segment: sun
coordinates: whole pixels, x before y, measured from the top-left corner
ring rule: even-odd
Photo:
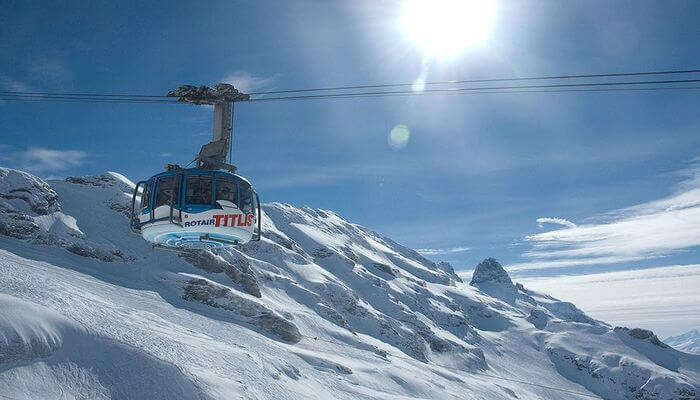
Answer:
[[[492,30],[496,14],[496,4],[494,0],[406,0],[403,6],[400,20],[401,28],[421,50],[426,57],[442,59],[455,57],[468,48],[483,45],[488,39]]]

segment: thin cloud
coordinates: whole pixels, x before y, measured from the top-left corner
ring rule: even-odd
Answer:
[[[23,82],[14,79],[7,76],[0,76],[0,87],[8,91],[27,92],[32,91],[31,87]]]
[[[6,91],[19,92],[31,92],[32,88],[28,85],[23,82],[14,79],[7,76],[0,76],[0,88]],[[4,100],[0,100],[0,107],[8,102]]]
[[[651,259],[654,257],[640,256],[608,256],[605,257],[571,258],[550,259],[531,257],[535,259],[532,261],[509,264],[506,268],[508,271],[513,272],[536,269],[544,269],[563,268],[579,266],[589,266],[615,264],[627,262],[631,262]],[[532,256],[528,253],[524,253],[525,257]]]
[[[700,178],[700,163],[694,160],[690,169],[683,171],[685,179],[678,192],[671,196],[609,213],[606,222],[582,225],[544,232],[524,238],[532,247],[522,255],[530,260],[510,267],[515,270],[564,267],[580,265],[600,265],[643,260],[664,257],[682,250],[700,246]]]
[[[15,155],[18,161],[17,164],[24,170],[35,173],[52,172],[57,172],[62,171],[82,165],[88,157],[88,153],[78,150],[59,150],[36,147],[32,147],[25,151],[16,153]]]
[[[240,91],[246,93],[253,91],[267,88],[275,82],[275,77],[268,77],[258,76],[246,71],[236,71],[224,78],[222,82],[231,84]]]
[[[416,249],[417,252],[423,255],[433,255],[450,254],[466,252],[471,250],[471,247],[454,247],[452,248],[440,249],[430,248]]]
[[[564,226],[569,228],[573,228],[577,226],[576,224],[568,220],[561,218],[541,217],[536,219],[536,223],[537,222],[539,227],[543,227],[545,223],[546,224],[552,224]]]
[[[700,285],[700,263],[691,265],[672,265],[660,267],[580,275],[559,275],[555,277],[513,278],[527,288],[544,292],[560,299],[573,302],[591,316],[618,325],[651,329],[661,336],[666,336],[687,330],[700,324],[700,293],[697,289]]]
[[[64,83],[68,83],[72,82],[73,78],[72,72],[62,63],[55,61],[31,65],[30,72],[35,79],[39,81]]]

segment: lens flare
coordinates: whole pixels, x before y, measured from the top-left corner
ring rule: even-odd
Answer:
[[[410,137],[410,132],[409,128],[405,125],[397,125],[390,131],[388,139],[388,143],[392,148],[397,149],[401,149],[406,147],[409,141]]]

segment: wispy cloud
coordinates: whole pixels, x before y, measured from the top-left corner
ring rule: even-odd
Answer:
[[[46,58],[32,64],[29,68],[29,72],[33,79],[40,82],[49,82],[53,86],[57,85],[57,84],[62,86],[73,82],[73,75],[71,71],[63,60],[63,56],[58,58]]]
[[[0,75],[0,89],[5,91],[20,92],[31,92],[32,88],[28,85],[20,81],[7,76]],[[0,105],[4,105],[8,102],[4,100],[0,100]]]
[[[430,248],[416,249],[417,252],[423,255],[429,256],[430,255],[435,255],[450,254],[466,252],[472,249],[469,247],[455,247],[451,248],[439,249],[434,248]]]
[[[567,301],[572,301],[591,316],[614,324],[651,329],[662,336],[678,333],[700,325],[700,293],[697,289],[700,285],[700,265],[694,265],[674,265],[661,267],[569,276],[526,278],[513,278],[518,282],[523,283],[527,288],[541,291]]]
[[[246,71],[236,71],[223,78],[222,82],[228,83],[233,85],[240,91],[246,93],[256,90],[259,90],[267,88],[275,82],[276,78],[274,77],[265,77],[253,74]]]
[[[571,228],[573,228],[577,226],[576,224],[568,220],[561,218],[541,217],[536,219],[536,223],[537,222],[539,227],[543,227],[545,223],[546,224],[552,224],[559,225]]]
[[[685,179],[675,194],[666,198],[607,213],[606,222],[574,226],[528,236],[524,239],[533,246],[522,255],[530,261],[512,265],[511,270],[562,267],[581,265],[600,265],[635,261],[663,257],[679,251],[700,245],[700,175],[700,163],[697,159],[692,162],[691,168],[683,171]]]
[[[509,264],[506,269],[512,272],[525,270],[538,269],[564,268],[568,267],[606,265],[638,261],[655,258],[648,256],[607,256],[603,257],[587,257],[575,258],[571,257],[550,259],[533,257],[531,261]],[[525,252],[526,256],[530,254]]]
[[[6,157],[3,161],[15,165],[19,168],[34,173],[44,173],[49,172],[54,173],[62,171],[82,165],[88,157],[88,153],[78,150],[60,150],[37,147],[32,147],[24,151],[16,152]]]
[[[0,87],[5,90],[8,91],[26,92],[31,91],[31,87],[25,83],[7,76],[0,76]]]

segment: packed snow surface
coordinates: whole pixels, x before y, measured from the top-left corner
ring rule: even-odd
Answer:
[[[238,248],[179,253],[155,250],[129,229],[128,212],[134,183],[116,173],[46,182],[20,171],[0,168],[0,394],[17,399],[73,398],[78,399],[337,399],[554,399],[596,397],[608,399],[695,399],[700,387],[700,357],[665,346],[651,331],[611,326],[591,318],[573,305],[515,284],[495,258],[477,265],[471,284],[463,283],[448,263],[435,263],[379,234],[345,220],[331,211],[274,203],[264,205],[263,239]]]

